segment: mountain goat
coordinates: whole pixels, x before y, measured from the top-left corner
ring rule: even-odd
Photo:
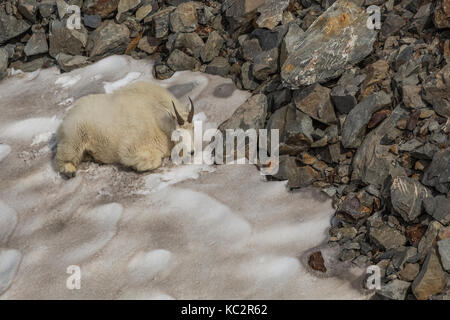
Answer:
[[[76,101],[63,120],[57,132],[57,149],[55,162],[57,170],[68,177],[74,176],[80,162],[90,158],[106,164],[118,163],[133,168],[138,171],[146,171],[155,169],[161,166],[163,158],[170,156],[174,144],[171,140],[172,132],[177,129],[186,129],[193,139],[193,123],[194,107],[191,99],[190,112],[185,112],[180,103],[172,94],[165,89],[157,85],[144,82],[137,82],[121,89],[111,94],[94,94],[83,97]],[[183,140],[183,149],[192,153],[193,149],[192,139],[188,142]],[[188,114],[182,117],[179,112]]]

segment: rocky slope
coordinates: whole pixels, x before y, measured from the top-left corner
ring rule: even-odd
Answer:
[[[256,96],[240,107],[257,115],[254,119],[242,118],[243,112],[237,111],[221,128],[237,123],[244,128],[280,129],[280,171],[272,179],[287,180],[289,188],[296,189],[312,185],[321,189],[334,199],[336,211],[330,230],[330,245],[341,247],[340,259],[362,266],[376,264],[382,269],[383,284],[378,296],[394,299],[448,298],[450,218],[450,148],[449,143],[450,121],[450,0],[408,0],[322,0],[233,0],[196,2],[179,0],[115,0],[106,2],[98,0],[22,0],[1,2],[0,11],[0,77],[7,75],[7,68],[31,71],[56,64],[66,72],[113,54],[128,54],[137,59],[155,58],[154,75],[161,80],[169,78],[178,70],[196,70],[231,78],[238,88],[252,91]],[[65,11],[69,4],[81,7],[82,24],[80,29],[69,30],[66,23],[72,16]],[[381,13],[381,30],[366,27],[369,16],[365,9],[371,5],[377,5]],[[317,252],[311,259],[311,267],[326,271]]]

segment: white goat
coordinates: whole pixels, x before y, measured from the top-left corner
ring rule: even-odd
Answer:
[[[118,163],[131,167],[138,171],[145,171],[155,169],[161,166],[163,158],[170,156],[174,144],[171,140],[172,132],[177,129],[185,129],[193,136],[193,127],[192,120],[194,113],[194,107],[192,101],[190,110],[184,118],[178,112],[184,110],[177,99],[165,89],[157,85],[144,82],[138,82],[120,89],[112,94],[95,94],[86,96],[79,99],[65,117],[58,130],[57,135],[56,167],[59,172],[70,177],[74,176],[80,161],[91,159],[107,164]],[[193,149],[192,140],[184,144],[182,149],[192,153]]]

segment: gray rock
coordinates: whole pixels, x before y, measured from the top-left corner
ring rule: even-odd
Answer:
[[[352,1],[344,0],[338,0],[309,27],[298,49],[287,58],[281,69],[281,76],[287,86],[294,88],[312,84],[316,82],[323,83],[340,75],[344,72],[347,66],[356,64],[372,52],[377,32],[366,27],[368,15],[364,9]]]
[[[418,147],[412,150],[411,151],[411,155],[412,157],[417,159],[432,160],[433,157],[436,152],[440,149],[435,145],[431,143],[425,143],[425,144]]]
[[[403,103],[407,108],[418,109],[425,107],[425,106],[424,102],[423,102],[420,94],[422,90],[420,86],[412,85],[406,85],[402,87],[402,93]]]
[[[8,55],[7,51],[3,48],[0,48],[0,80],[7,76],[8,59]]]
[[[138,7],[142,2],[142,0],[120,0],[118,6],[118,12],[116,16],[116,18],[117,22],[121,23],[125,20],[127,16],[130,16],[129,14],[127,15],[127,12],[132,11]]]
[[[64,53],[72,55],[82,55],[85,50],[88,40],[88,32],[83,25],[79,30],[75,29],[71,30],[72,29],[67,28],[67,20],[60,21],[56,20],[51,23],[50,27],[49,42],[49,52],[52,57],[56,57],[56,55],[60,53]]]
[[[87,48],[89,53],[89,57],[92,58],[98,59],[107,55],[114,54],[123,54],[128,45],[130,41],[130,32],[128,28],[124,25],[118,24],[111,20],[107,20],[102,23],[100,27],[90,34],[89,38],[89,42]]]
[[[153,37],[149,37],[145,36],[141,38],[138,43],[138,48],[143,51],[144,51],[149,54],[153,54],[157,49],[159,46],[161,42],[159,39]]]
[[[10,64],[10,67],[14,68],[14,69],[23,71],[24,72],[33,72],[39,69],[53,65],[53,60],[45,56],[27,62],[17,61],[15,62]]]
[[[286,116],[286,121],[284,131],[282,132],[281,141],[288,145],[299,146],[304,146],[306,142],[306,144],[310,144],[314,141],[311,136],[314,129],[313,127],[312,120],[309,116],[297,109],[293,109],[289,105]]]
[[[260,45],[264,52],[280,46],[283,39],[288,30],[288,25],[282,25],[277,27],[273,30],[263,29],[254,29],[249,37],[258,39]]]
[[[422,203],[425,198],[432,197],[431,192],[419,182],[411,178],[405,177],[396,177],[393,181],[390,190],[391,202],[394,210],[406,221],[412,221],[420,215],[422,211]]]
[[[436,27],[440,29],[450,28],[450,12],[448,0],[438,0],[435,7],[433,20]]]
[[[301,188],[309,186],[314,182],[318,180],[320,176],[319,176],[318,172],[313,169],[312,167],[308,166],[301,166],[303,167],[298,167],[294,175],[290,176],[289,180],[288,181],[288,188],[292,189],[297,188]]]
[[[271,30],[275,28],[281,21],[283,12],[289,4],[289,0],[266,0],[264,5],[260,6],[257,10],[260,14],[260,15],[256,21],[256,24],[261,28],[266,28]]]
[[[251,97],[244,103],[240,106],[236,110],[230,118],[224,122],[219,126],[219,130],[223,132],[227,129],[243,129],[244,131],[248,129],[255,129],[255,130],[264,128],[266,117],[268,104],[267,103],[267,97],[263,94],[256,94]]]
[[[330,95],[330,89],[329,89],[318,84],[314,84],[305,88],[295,91],[293,96],[296,107],[316,120],[323,123],[328,124],[335,123],[337,120],[335,115],[333,106],[331,102]]]
[[[88,64],[89,62],[87,57],[78,55],[76,56],[69,55],[64,53],[59,53],[55,58],[60,68],[66,72],[69,72],[73,70],[84,66]]]
[[[146,3],[141,6],[136,12],[136,17],[137,21],[141,21],[149,15],[150,13],[158,11],[157,10],[158,6],[156,1],[152,1],[151,3]]]
[[[35,32],[34,32],[30,39],[28,41],[24,49],[25,54],[28,56],[45,53],[48,52],[48,47],[46,34],[43,29],[39,31]]]
[[[305,35],[305,33],[300,27],[297,23],[294,22],[289,24],[289,27],[287,32],[283,39],[281,47],[280,58],[280,64],[283,65],[289,55],[291,55],[299,46]]]
[[[224,41],[222,37],[216,31],[212,31],[209,35],[205,45],[204,46],[201,50],[201,57],[203,62],[209,62],[219,55],[221,49],[224,43]]]
[[[170,69],[167,65],[163,64],[157,64],[155,67],[155,74],[157,78],[162,80],[170,78],[174,73],[174,71]]]
[[[83,18],[83,22],[85,26],[95,29],[99,27],[101,24],[102,20],[100,15],[85,15]]]
[[[444,68],[434,75],[423,85],[424,94],[423,95],[424,100],[431,104],[436,113],[440,115],[445,117],[450,118],[450,64],[447,64]]]
[[[168,59],[167,60],[167,64],[172,70],[176,71],[191,70],[196,68],[200,65],[199,61],[194,58],[189,56],[183,52],[177,49],[175,49],[170,55]]]
[[[436,239],[439,232],[442,227],[442,226],[438,221],[434,221],[429,224],[427,229],[425,233],[421,239],[418,245],[418,253],[417,260],[421,260],[425,258],[435,244]]]
[[[227,59],[222,57],[215,57],[212,62],[207,65],[205,72],[211,74],[218,75],[224,77],[227,75],[230,69],[230,66]]]
[[[119,2],[119,0],[107,0],[109,1],[101,0],[84,0],[82,10],[83,14],[91,15],[95,15],[97,14],[101,16],[103,18],[110,16],[113,12],[117,10]]]
[[[290,177],[295,175],[298,167],[296,160],[296,157],[291,156],[287,155],[281,155],[279,159],[279,168],[278,172],[274,175],[272,177],[278,180],[288,180],[289,178]]]
[[[256,56],[262,52],[262,49],[259,43],[258,39],[254,38],[252,39],[247,39],[243,41],[241,51],[242,49],[242,54],[245,60],[249,61],[253,61]]]
[[[364,137],[367,125],[373,113],[391,104],[391,95],[386,94],[383,90],[372,94],[363,100],[350,111],[345,120],[342,130],[342,143],[345,148],[357,148],[361,144]]]
[[[34,0],[19,0],[17,8],[20,13],[26,18],[35,24],[36,20],[36,16],[38,9],[38,3]]]
[[[58,11],[58,15],[60,20],[64,19],[69,14],[68,10],[70,5],[66,2],[63,0],[56,0],[57,9]]]
[[[421,182],[427,186],[433,187],[440,192],[446,194],[450,191],[450,147],[447,148],[439,151],[434,154],[433,159],[430,165],[425,169]]]
[[[382,23],[381,34],[384,38],[388,37],[389,35],[397,33],[406,23],[406,22],[402,17],[397,15],[393,13],[389,13],[384,22]]]
[[[255,80],[253,76],[252,66],[251,62],[247,61],[242,65],[241,69],[242,85],[244,89],[251,90],[255,90],[258,86],[259,85]]]
[[[159,39],[167,36],[169,32],[170,16],[171,12],[175,11],[175,7],[167,7],[145,18],[144,20],[144,24],[151,23],[153,30],[154,36]]]
[[[234,31],[238,29],[239,30],[234,33],[239,34],[247,28],[251,23],[257,14],[257,8],[265,4],[265,0],[223,0],[222,3],[222,10],[230,26],[230,29]]]
[[[394,172],[399,168],[395,164],[395,157],[389,150],[391,146],[382,145],[380,142],[387,134],[393,137],[401,135],[401,131],[396,128],[397,123],[400,119],[404,119],[409,115],[406,111],[400,107],[396,107],[390,117],[386,119],[375,129],[370,132],[365,138],[353,158],[352,167],[352,180],[360,180],[367,184],[372,184],[377,186],[381,186],[389,175],[394,175]]]
[[[408,281],[413,281],[417,276],[420,271],[420,265],[416,263],[407,263],[399,273],[399,277],[403,280]]]
[[[31,25],[24,20],[15,18],[14,16],[7,14],[2,6],[0,6],[0,45],[11,39],[16,37],[22,34],[30,29]]]
[[[409,289],[411,285],[409,282],[396,279],[384,284],[382,284],[380,290],[377,290],[377,294],[385,298],[393,300],[405,300],[408,290]]]
[[[440,258],[443,268],[448,272],[450,272],[450,238],[446,238],[437,242]]]
[[[167,46],[170,52],[176,49],[188,49],[192,54],[195,58],[199,58],[203,49],[205,45],[203,41],[197,33],[193,32],[194,33],[181,33],[171,34],[167,43]]]
[[[418,300],[425,300],[430,298],[430,297],[439,293],[445,288],[447,280],[445,272],[443,270],[438,257],[434,249],[429,252],[429,253],[425,261],[419,274],[416,278],[412,284],[412,291]]]
[[[170,15],[170,28],[172,32],[192,32],[196,30],[198,26],[197,8],[197,4],[194,2],[188,2],[186,3],[181,3]]]
[[[40,14],[43,18],[47,18],[51,16],[54,12],[55,14],[55,1],[53,0],[42,0],[38,5],[38,9]]]
[[[254,59],[253,70],[253,75],[256,79],[261,80],[265,80],[273,73],[277,72],[278,66],[278,48],[273,48],[273,49],[259,53]]]
[[[390,227],[386,224],[383,223],[381,226],[375,227],[370,227],[369,233],[369,237],[373,243],[384,250],[396,248],[405,245],[407,240],[405,236],[399,231],[395,229]]]
[[[443,195],[439,195],[435,197],[430,197],[424,200],[424,206],[427,213],[442,224],[446,225],[450,224],[450,199]]]
[[[433,4],[431,3],[426,3],[421,6],[417,11],[411,23],[411,27],[415,29],[417,33],[421,33],[427,27],[431,25],[432,25],[432,18]]]

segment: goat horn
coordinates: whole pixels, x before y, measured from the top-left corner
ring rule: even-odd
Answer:
[[[191,105],[191,107],[187,120],[190,123],[192,123],[193,118],[194,114],[194,105],[190,97],[188,97]]]
[[[177,120],[178,123],[181,127],[184,123],[184,121],[178,112],[173,101],[172,102],[174,110]]]

